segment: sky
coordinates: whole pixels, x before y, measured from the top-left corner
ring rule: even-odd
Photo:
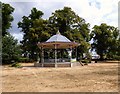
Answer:
[[[55,10],[62,9],[66,6],[69,7],[71,7],[73,11],[81,17],[84,18],[87,23],[90,23],[90,28],[92,31],[92,27],[95,25],[100,25],[102,23],[107,23],[109,25],[113,26],[118,27],[118,4],[119,0],[38,0],[20,0],[18,3],[18,0],[0,0],[5,3],[9,3],[11,6],[15,8],[15,10],[12,15],[13,15],[14,19],[14,21],[12,23],[12,27],[9,31],[18,41],[22,40],[23,36],[23,34],[18,27],[17,23],[22,20],[23,15],[24,16],[28,16],[29,15],[32,8],[35,7],[39,10],[43,11],[44,15],[43,17],[44,19],[48,19]]]

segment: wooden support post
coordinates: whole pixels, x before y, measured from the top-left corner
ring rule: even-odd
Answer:
[[[44,51],[43,46],[41,50],[42,50],[42,55],[41,59],[42,67],[44,66],[43,62],[44,64]]]
[[[76,48],[76,62],[77,60],[77,46]]]
[[[55,67],[57,67],[57,45],[55,43],[54,47],[55,45]]]
[[[72,62],[72,46],[70,47],[71,53],[70,62]]]
[[[71,68],[72,66],[72,46],[70,44],[70,51],[71,53],[70,58]]]

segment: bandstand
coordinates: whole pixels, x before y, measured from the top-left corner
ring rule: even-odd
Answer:
[[[41,50],[41,54],[40,61],[34,63],[34,66],[39,67],[72,67],[78,65],[79,65],[79,64],[76,59],[77,58],[72,58],[72,49],[77,47],[78,45],[79,47],[79,43],[73,42],[72,42],[67,38],[65,36],[61,35],[59,31],[58,31],[56,35],[54,35],[47,40],[46,42],[41,42],[43,43],[38,42],[37,46],[38,44],[38,46]],[[59,58],[57,57],[58,51],[59,50],[60,52],[60,49],[65,49],[67,50],[69,54],[69,58]],[[45,58],[44,53],[45,49],[49,49],[47,50],[53,49],[54,57],[54,58],[50,59],[52,58],[45,59],[44,56]],[[77,53],[77,49],[76,52]],[[75,55],[77,56],[77,54]]]

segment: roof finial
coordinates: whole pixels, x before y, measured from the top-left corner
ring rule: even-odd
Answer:
[[[56,34],[60,34],[59,29]]]

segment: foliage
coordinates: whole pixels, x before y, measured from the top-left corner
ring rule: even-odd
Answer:
[[[94,48],[96,52],[100,55],[101,59],[104,59],[104,57],[108,59],[115,59],[119,60],[120,54],[120,34],[118,28],[112,26],[106,25],[108,24],[103,23],[100,25],[95,25],[91,33],[90,32],[89,28],[90,24],[86,22],[83,18],[79,17],[70,7],[65,7],[62,9],[57,10],[50,16],[48,20],[43,19],[42,16],[45,14],[41,11],[34,8],[32,9],[30,14],[28,15],[30,16],[23,16],[21,21],[18,24],[18,28],[21,28],[21,32],[25,33],[24,34],[23,39],[21,42],[22,45],[18,45],[16,39],[15,41],[14,37],[9,34],[8,29],[10,29],[11,25],[11,23],[14,19],[12,15],[13,11],[14,13],[14,8],[9,4],[1,3],[0,1],[0,5],[2,4],[0,11],[1,13],[2,11],[2,16],[0,13],[0,21],[2,21],[2,26],[0,25],[2,29],[2,45],[3,43],[2,48],[3,53],[2,54],[3,64],[6,63],[12,63],[11,60],[22,62],[27,62],[35,60],[37,60],[37,58],[40,54],[39,55],[40,50],[37,46],[37,43],[46,41],[49,37],[55,34],[59,30],[61,34],[73,41],[80,43],[80,46],[77,47],[77,54],[78,58],[83,57],[83,53],[86,53],[89,59],[91,58],[89,54],[89,50],[91,46],[93,50]],[[69,54],[62,50],[63,51],[58,53],[58,57],[59,57],[62,52],[64,57],[65,57]],[[94,39],[92,45],[90,45],[89,43],[90,39]],[[52,52],[52,54],[50,53],[49,57],[53,58],[54,56]],[[24,57],[21,57],[22,53],[24,54]],[[75,49],[73,49],[73,53],[75,53]]]
[[[83,54],[84,53],[88,52],[89,48],[90,48],[90,44],[88,43],[90,39],[89,34],[89,23],[85,23],[87,22],[82,18],[80,17],[76,14],[75,13],[72,9],[68,7],[64,7],[63,9],[59,10],[57,10],[53,13],[52,14],[51,18],[50,16],[48,21],[49,23],[49,27],[51,27],[51,32],[49,32],[53,35],[57,33],[56,32],[59,30],[61,34],[65,36],[72,41],[76,41],[76,42],[80,43],[80,45],[77,49],[78,53],[77,52],[78,56],[79,56]]]
[[[69,7],[65,7],[62,9],[57,10],[50,16],[48,20],[43,19],[42,17],[44,14],[42,11],[38,10],[35,8],[32,9],[30,14],[28,15],[30,16],[23,16],[21,21],[18,24],[18,28],[21,28],[21,32],[25,33],[24,34],[23,39],[21,42],[22,46],[18,45],[17,44],[17,40],[14,39],[7,31],[11,26],[11,22],[13,21],[13,17],[12,14],[14,10],[14,8],[8,4],[2,3],[2,16],[1,18],[0,16],[0,21],[2,17],[2,23],[3,46],[2,45],[3,51],[2,57],[4,63],[10,63],[6,61],[10,61],[13,60],[18,61],[16,60],[23,61],[29,61],[28,58],[31,60],[37,60],[37,58],[40,54],[39,55],[40,50],[37,46],[37,43],[46,41],[49,37],[55,34],[59,30],[61,34],[65,36],[71,40],[72,41],[74,41],[80,43],[80,46],[77,47],[77,54],[78,58],[81,57],[83,57],[83,53],[87,53],[90,58],[89,54],[89,50],[91,46],[89,43],[91,37],[92,40],[93,38],[92,49],[95,49],[98,54],[100,55],[101,59],[104,59],[104,56],[110,59],[113,58],[119,57],[120,55],[120,35],[118,30],[119,29],[112,26],[106,25],[108,24],[103,23],[99,26],[95,25],[90,35],[89,25],[91,24],[85,22],[87,21],[80,17]],[[21,50],[24,55],[25,59],[24,58],[20,59],[19,57],[21,54]],[[73,49],[73,53],[75,53],[75,49]],[[66,54],[63,54],[63,56],[65,55],[66,57]],[[19,49],[23,48],[22,49],[22,50]],[[52,55],[53,57],[52,53],[50,56]]]
[[[2,36],[6,36],[4,35],[7,34],[7,30],[11,27],[11,22],[13,21],[13,17],[12,14],[14,10],[15,9],[11,6],[9,5],[11,4],[8,4],[2,3]]]
[[[84,63],[84,65],[88,65],[89,61],[90,60],[84,59],[86,60],[81,60],[82,63]]]
[[[81,44],[79,48],[78,46],[78,55],[79,57],[80,53],[87,52],[90,47],[90,44],[88,43],[89,39],[89,28],[88,30],[89,24],[85,22],[85,20],[81,18],[77,15],[76,15],[74,11],[70,10],[72,9],[68,7],[64,7],[64,9],[60,10],[56,10],[54,14],[53,12],[52,15],[48,20],[45,20],[41,18],[43,14],[42,11],[40,11],[35,8],[34,7],[31,11],[31,13],[28,17],[24,16],[23,15],[22,21],[18,23],[18,27],[23,29],[21,30],[24,34],[23,41],[21,41],[23,50],[25,56],[28,56],[28,52],[29,54],[29,58],[31,58],[35,60],[37,59],[39,52],[39,50],[36,44],[39,42],[43,42],[47,40],[50,36],[54,35],[59,30],[61,34],[66,36],[67,37],[72,41],[75,41]]]
[[[18,62],[27,62],[25,63],[32,62],[28,59],[30,58],[24,57],[20,57],[22,58],[19,58]]]
[[[103,23],[99,26],[95,25],[93,28],[93,31],[91,33],[91,38],[93,38],[92,49],[95,49],[97,53],[98,54],[100,55],[100,59],[103,60],[104,58],[104,56],[110,57],[115,54],[116,54],[120,53],[118,52],[117,51],[119,47],[118,43],[119,45],[118,37],[119,39],[119,33],[118,29],[112,26],[110,26],[104,23]]]
[[[21,64],[19,63],[14,63],[9,66],[11,67],[22,68]]]
[[[7,35],[5,35],[2,39],[2,45],[3,43],[2,48],[2,63],[5,64],[13,63],[10,61],[14,61],[12,60],[17,61],[21,55],[21,52],[20,45],[17,45],[17,41],[18,40],[14,39],[14,37],[9,34]]]
[[[43,12],[38,10],[35,8],[34,7],[31,11],[31,14],[27,17],[28,16],[24,16],[22,17],[22,21],[18,23],[18,27],[23,29],[20,31],[24,33],[23,40],[21,41],[22,45],[23,53],[26,58],[27,56],[31,59],[33,60],[37,60],[38,54],[39,54],[39,50],[37,46],[38,41],[39,42],[42,42],[47,40],[49,36],[47,29],[47,20],[43,20],[41,17],[43,16]]]
[[[120,55],[113,55],[113,59],[116,60],[120,60]]]
[[[1,16],[2,20],[2,60],[3,64],[8,64],[13,62],[11,61],[18,61],[19,57],[21,56],[21,52],[20,45],[16,44],[18,43],[16,39],[14,39],[14,37],[9,34],[11,33],[7,32],[8,30],[9,28],[10,30],[11,24],[11,23],[14,19],[12,15],[12,14],[14,10],[14,9],[10,4],[0,3],[2,5],[1,9],[2,7],[2,18]]]

